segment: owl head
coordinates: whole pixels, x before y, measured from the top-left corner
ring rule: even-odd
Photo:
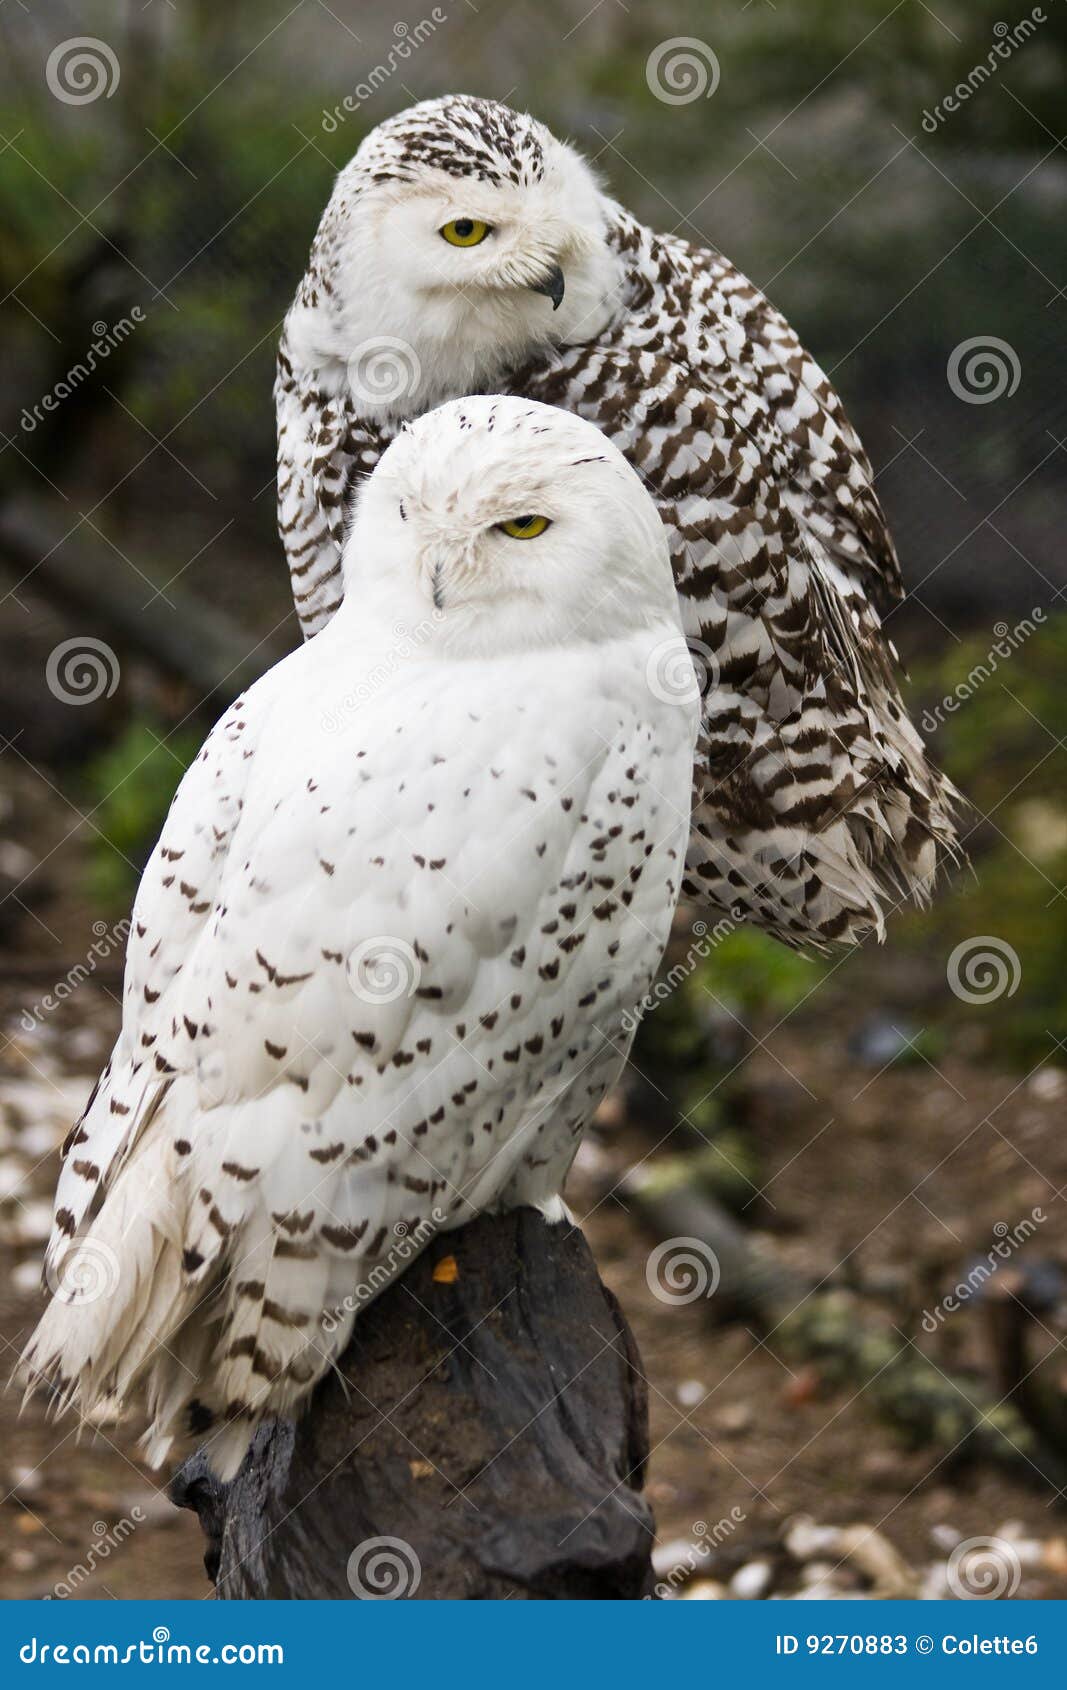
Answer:
[[[453,656],[489,656],[547,646],[591,646],[645,629],[678,630],[679,616],[663,524],[637,473],[594,425],[553,407],[517,397],[477,396],[446,403],[403,427],[359,493],[344,558],[346,598],[335,620],[357,626],[374,606],[403,624],[433,629],[427,649]]]
[[[307,275],[287,319],[286,337],[291,356],[331,393],[348,386],[360,413],[384,419],[416,415],[444,397],[494,386],[503,372],[547,345],[593,339],[618,307],[622,268],[606,237],[611,207],[586,160],[535,120],[497,103],[461,95],[419,103],[371,131],[339,177],[316,238]]]

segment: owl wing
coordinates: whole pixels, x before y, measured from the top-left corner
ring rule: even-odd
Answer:
[[[183,987],[182,971],[197,940],[209,929],[233,835],[239,820],[259,729],[274,689],[269,675],[233,704],[217,724],[179,786],[159,840],[144,871],[132,913],[125,968],[122,1029],[110,1059],[65,1143],[45,1272],[54,1278],[72,1241],[99,1205],[99,1196],[123,1166],[168,1093],[176,1071],[175,1018]]]
[[[927,898],[941,848],[953,849],[952,787],[932,766],[900,700],[889,646],[847,537],[853,530],[839,521],[835,545],[799,509],[788,453],[763,410],[748,401],[749,427],[737,426],[743,384],[726,373],[729,403],[711,390],[712,379],[643,346],[616,344],[568,348],[538,372],[526,371],[523,392],[578,412],[603,428],[641,473],[667,524],[683,619],[703,693],[703,729],[698,745],[695,806],[685,891],[757,923],[792,946],[849,943],[883,927],[885,907],[908,897]]]
[[[678,269],[694,276],[694,298],[703,324],[714,322],[726,360],[718,387],[720,368],[707,359],[710,389],[722,401],[739,395],[754,434],[764,442],[772,460],[780,460],[783,497],[793,510],[802,531],[812,533],[819,545],[884,613],[904,596],[897,552],[875,486],[870,460],[836,390],[780,311],[721,254],[673,239],[660,243]],[[704,362],[699,352],[691,361],[696,369]]]
[[[110,1059],[64,1145],[44,1277],[54,1296],[22,1359],[31,1384],[46,1378],[59,1387],[58,1405],[73,1399],[79,1388],[84,1409],[117,1394],[167,1334],[180,1298],[181,1214],[173,1199],[174,1171],[164,1124],[191,1115],[195,1093],[182,1058],[184,970],[198,942],[212,926],[258,742],[284,662],[241,697],[220,720],[180,785],[135,899],[127,950],[122,1027]]]
[[[347,508],[354,481],[373,470],[387,441],[371,422],[356,417],[347,392],[330,397],[313,377],[301,374],[291,359],[284,333],[279,348],[275,394],[278,447],[277,507],[279,531],[288,562],[294,601],[305,640],[325,627],[343,598],[341,563]]]

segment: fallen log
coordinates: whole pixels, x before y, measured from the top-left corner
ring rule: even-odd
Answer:
[[[207,1539],[206,1563],[220,1598],[635,1599],[652,1591],[653,1517],[640,1491],[649,1450],[646,1390],[632,1335],[612,1293],[602,1284],[581,1231],[568,1223],[550,1226],[533,1210],[523,1209],[438,1237],[412,1266],[357,1317],[354,1335],[336,1371],[321,1382],[301,1420],[262,1427],[234,1483],[221,1486],[199,1453],[181,1469],[170,1488],[174,1502],[197,1511]]]
[[[956,1376],[896,1325],[872,1314],[861,1293],[829,1278],[812,1284],[787,1267],[766,1241],[756,1242],[707,1190],[703,1177],[707,1152],[698,1150],[645,1163],[622,1181],[621,1196],[666,1253],[661,1264],[670,1295],[680,1291],[686,1301],[704,1297],[712,1320],[745,1320],[789,1361],[812,1366],[826,1388],[864,1394],[864,1399],[907,1447],[928,1447],[957,1466],[976,1460],[993,1462],[1027,1485],[1050,1489],[1060,1499],[1067,1487],[1067,1450],[1062,1403],[1043,1377],[1030,1378],[1036,1366],[1023,1347],[1029,1312],[1006,1268],[994,1301],[992,1280],[984,1291],[1000,1339],[1000,1355],[1010,1355],[1007,1375],[990,1384],[980,1377]]]

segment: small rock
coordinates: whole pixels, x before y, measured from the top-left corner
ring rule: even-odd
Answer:
[[[29,1172],[27,1165],[16,1157],[9,1155],[0,1160],[0,1200],[17,1198],[24,1188]],[[5,1236],[10,1236],[9,1227],[4,1227]]]
[[[41,1270],[40,1263],[32,1258],[18,1264],[11,1272],[9,1278],[13,1290],[20,1295],[35,1295],[41,1288]]]
[[[0,842],[0,876],[10,879],[15,882],[20,882],[31,874],[41,864],[28,849],[12,841]]]
[[[694,1561],[694,1549],[691,1539],[673,1539],[656,1545],[652,1552],[652,1567],[657,1578],[663,1579],[676,1569],[688,1567]]]
[[[839,1531],[837,1527],[817,1525],[808,1515],[801,1514],[796,1516],[787,1524],[783,1540],[788,1553],[795,1559],[802,1562],[812,1559],[817,1555],[833,1555],[837,1549],[839,1542]]]
[[[24,1124],[18,1134],[18,1149],[24,1155],[36,1161],[49,1155],[59,1148],[54,1128],[42,1123]]]
[[[1064,1070],[1053,1067],[1045,1067],[1038,1070],[1027,1082],[1027,1088],[1030,1093],[1041,1101],[1054,1101],[1060,1098],[1067,1089],[1067,1074]]]
[[[829,1561],[811,1561],[801,1569],[800,1580],[801,1587],[806,1587],[832,1579],[835,1569],[834,1563]]]
[[[685,1408],[691,1408],[697,1406],[703,1399],[706,1393],[706,1386],[699,1380],[686,1380],[681,1382],[676,1386],[675,1393],[678,1403]]]
[[[918,1593],[919,1600],[948,1600],[955,1594],[949,1588],[947,1572],[947,1561],[932,1563],[921,1576]]]
[[[918,1035],[920,1029],[909,1025],[903,1017],[876,1016],[867,1020],[849,1041],[849,1052],[860,1061],[877,1069],[887,1066],[908,1051],[911,1043]]]
[[[791,1599],[796,1600],[864,1600],[869,1598],[866,1593],[854,1590],[849,1591],[840,1589],[836,1585],[820,1583],[793,1593]]]
[[[748,1429],[752,1422],[752,1411],[746,1403],[725,1404],[715,1417],[716,1425],[721,1431],[732,1434],[738,1434]]]
[[[755,1600],[763,1596],[770,1586],[772,1575],[772,1568],[768,1561],[753,1561],[739,1568],[733,1575],[729,1583],[729,1593],[733,1598],[743,1600]]]
[[[64,1042],[65,1053],[70,1057],[80,1060],[94,1060],[102,1054],[104,1042],[98,1030],[90,1026],[82,1026],[73,1030],[66,1038]]]
[[[1022,1523],[1017,1521],[1007,1521],[998,1527],[994,1536],[1009,1544],[1021,1566],[1027,1567],[1040,1566],[1044,1558],[1044,1547],[1040,1541],[1023,1535],[1026,1529]]]
[[[40,1469],[19,1464],[13,1467],[9,1474],[9,1489],[18,1499],[28,1499],[41,1491],[43,1480]]]
[[[877,1529],[861,1524],[842,1528],[840,1540],[842,1551],[859,1571],[870,1581],[877,1596],[888,1598],[908,1598],[914,1596],[917,1581],[916,1576],[893,1545]]]
[[[18,1246],[30,1246],[45,1243],[50,1235],[52,1220],[52,1203],[44,1199],[35,1199],[28,1202],[21,1202],[16,1212],[11,1218],[6,1231],[7,1241]]]

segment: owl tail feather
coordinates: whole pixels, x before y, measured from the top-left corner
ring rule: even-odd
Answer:
[[[87,1422],[110,1401],[124,1402],[183,1315],[188,1294],[181,1273],[181,1218],[176,1207],[165,1136],[151,1133],[119,1176],[91,1226],[71,1243],[64,1257],[64,1274],[23,1355],[20,1369],[28,1395],[40,1387],[50,1391],[57,1416],[75,1406]]]

